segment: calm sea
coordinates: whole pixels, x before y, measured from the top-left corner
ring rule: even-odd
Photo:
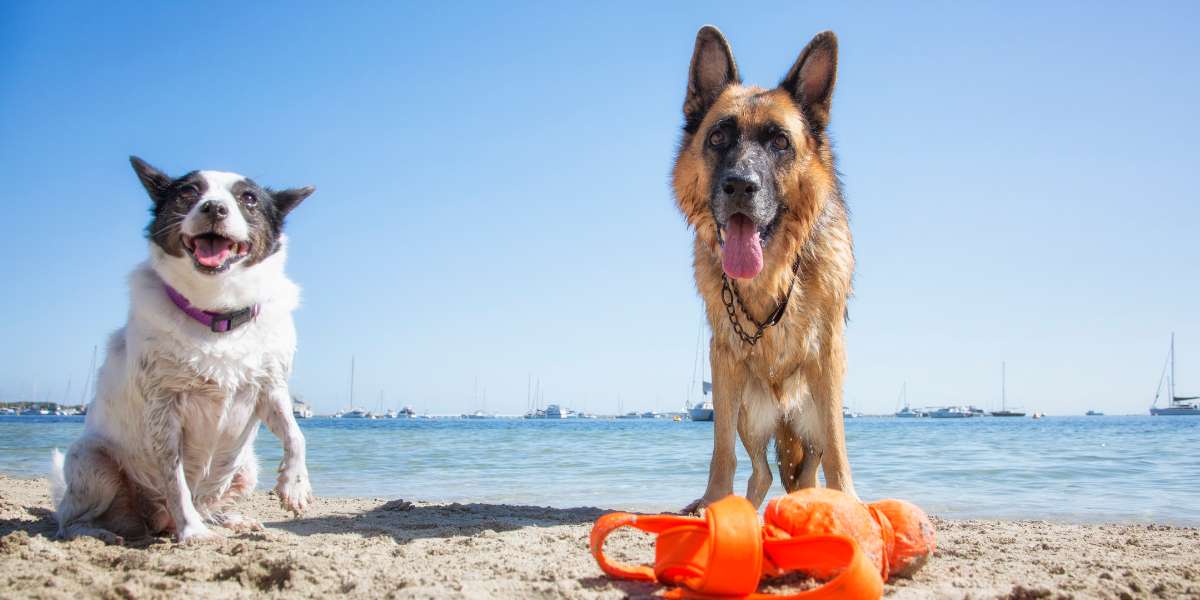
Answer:
[[[990,418],[955,420],[860,418],[847,421],[849,451],[859,494],[866,499],[896,497],[911,500],[935,515],[959,518],[1033,518],[1072,521],[1139,521],[1200,526],[1200,417],[1049,417],[1042,420]],[[588,506],[650,511],[677,510],[703,492],[711,450],[712,424],[661,420],[376,420],[310,419],[301,422],[308,441],[308,465],[318,495],[523,504],[561,507]],[[43,476],[53,447],[65,448],[82,429],[82,417],[16,417],[0,417],[0,472],[20,476]],[[264,429],[257,438],[264,487],[270,487],[281,449],[275,438]],[[740,457],[736,490],[742,494],[750,467],[744,453]],[[777,474],[770,496],[782,493]]]

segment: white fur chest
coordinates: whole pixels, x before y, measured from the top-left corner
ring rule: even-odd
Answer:
[[[153,269],[146,265],[135,271],[131,279],[132,297],[126,336],[130,357],[139,363],[134,368],[146,367],[170,387],[216,389],[227,396],[249,387],[256,388],[274,381],[284,381],[290,373],[296,338],[291,312],[295,305],[298,292],[297,287],[281,275],[270,283],[263,292],[258,317],[228,332],[218,333],[192,318],[172,302],[165,292],[163,281]]]

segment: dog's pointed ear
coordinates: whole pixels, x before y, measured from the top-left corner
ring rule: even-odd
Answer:
[[[270,190],[271,197],[280,215],[286,215],[296,208],[301,202],[315,192],[315,187],[311,186],[305,186],[307,187],[287,189],[278,191]]]
[[[691,61],[686,95],[683,110],[685,118],[685,132],[695,133],[708,110],[727,86],[741,81],[730,45],[719,29],[710,25],[706,25],[697,32],[694,51]]]
[[[149,195],[156,204],[160,203],[166,198],[167,192],[172,182],[171,178],[161,171],[136,156],[130,156],[129,160],[139,179]]]
[[[785,90],[797,101],[815,134],[822,133],[829,123],[831,102],[836,79],[838,45],[836,35],[831,31],[825,31],[816,35],[803,50],[779,86]]]

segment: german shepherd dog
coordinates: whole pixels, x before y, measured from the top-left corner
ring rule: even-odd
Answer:
[[[773,482],[766,454],[774,434],[780,475],[787,490],[818,486],[817,465],[822,466],[826,485],[856,496],[846,453],[841,407],[845,366],[844,335],[854,264],[852,239],[827,132],[836,73],[837,41],[833,32],[822,32],[813,38],[777,87],[770,89],[742,85],[730,46],[718,28],[706,26],[698,31],[683,108],[685,125],[673,172],[673,185],[678,207],[694,232],[694,274],[713,334],[710,343],[714,391],[714,446],[706,493],[684,510],[692,513],[732,493],[736,430],[754,465],[746,496],[757,507]]]

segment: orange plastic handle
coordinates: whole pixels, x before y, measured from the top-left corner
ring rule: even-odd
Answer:
[[[670,515],[641,515],[619,512],[602,515],[594,525],[590,535],[590,544],[591,552],[603,572],[613,577],[638,581],[658,581],[654,569],[648,565],[632,565],[611,561],[603,552],[603,543],[611,532],[622,527],[630,526],[649,533],[657,534],[676,526],[703,525],[703,519]]]
[[[830,570],[845,566],[840,573],[818,588],[788,595],[754,594],[749,598],[756,599],[772,598],[776,599],[819,600],[828,599],[877,600],[883,596],[883,581],[877,568],[851,537],[837,535],[808,536],[783,540],[767,540],[764,544],[765,553],[771,562],[782,571]]]

